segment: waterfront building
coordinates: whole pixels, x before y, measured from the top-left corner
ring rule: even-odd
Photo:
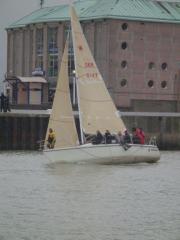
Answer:
[[[158,111],[173,112],[180,111],[180,80],[179,76],[180,60],[180,3],[145,0],[128,1],[118,0],[98,0],[90,1],[86,0],[76,1],[75,6],[80,17],[84,32],[98,66],[110,93],[118,108],[133,111]],[[39,9],[7,27],[8,43],[7,78],[15,76],[30,76],[35,69],[38,68],[45,72],[45,77],[48,81],[51,92],[55,89],[59,64],[61,60],[67,34],[69,30],[69,20],[68,5],[58,6]],[[74,69],[74,62],[70,61],[70,68]],[[70,58],[73,53],[70,47],[69,52]],[[70,72],[72,79],[74,73]]]
[[[17,76],[19,77],[10,77],[6,79],[6,81],[8,85],[6,94],[11,97],[11,104],[14,105],[20,105],[23,107],[27,108],[28,105],[33,105],[38,107],[39,108],[48,107],[48,87],[46,79],[45,79],[41,76],[27,77],[23,77]]]

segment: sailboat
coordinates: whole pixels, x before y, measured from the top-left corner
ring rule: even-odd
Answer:
[[[78,163],[82,162],[108,164],[119,164],[147,162],[151,163],[156,162],[160,159],[160,153],[158,147],[155,145],[150,144],[146,145],[136,144],[128,144],[128,148],[116,143],[112,144],[94,144],[85,142],[85,134],[93,135],[98,130],[104,133],[107,129],[112,133],[124,132],[126,127],[119,114],[108,91],[96,64],[84,35],[76,13],[73,6],[70,7],[72,37],[74,53],[75,68],[77,97],[80,131],[80,142],[77,132],[72,107],[70,95],[68,75],[68,41],[66,43],[61,63],[60,71],[58,77],[57,86],[49,122],[47,130],[46,141],[48,137],[48,130],[51,128],[56,132],[56,141],[54,149],[44,149],[43,152],[47,158],[54,162]]]

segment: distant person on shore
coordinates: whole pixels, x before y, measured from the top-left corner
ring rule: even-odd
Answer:
[[[1,112],[5,112],[5,96],[3,92],[2,91],[0,98],[0,110]]]
[[[56,139],[54,131],[53,131],[51,127],[49,130],[48,139],[47,138],[48,143],[47,146],[49,149],[53,149],[55,145]]]
[[[10,105],[9,95],[8,93],[6,97],[5,95],[5,97],[4,101],[5,99],[4,104],[4,108],[5,112],[8,112],[6,111],[11,112]]]

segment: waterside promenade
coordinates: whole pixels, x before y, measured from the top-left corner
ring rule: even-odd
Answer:
[[[37,142],[44,139],[46,131],[49,118],[49,111],[43,110],[13,110],[9,113],[0,113],[0,150],[36,150],[39,148],[39,144]],[[148,143],[151,137],[156,136],[158,146],[162,150],[180,150],[180,113],[142,112],[122,112],[121,116],[129,130],[134,126],[142,127],[146,134],[146,139]]]

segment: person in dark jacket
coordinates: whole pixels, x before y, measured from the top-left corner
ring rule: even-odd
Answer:
[[[96,134],[92,142],[94,144],[101,144],[103,141],[103,136],[99,130],[98,131],[97,129]]]
[[[131,137],[127,130],[125,130],[123,138],[124,138],[124,143],[126,144],[127,142],[127,144],[132,142],[131,139]]]
[[[112,136],[110,132],[108,131],[110,130],[106,130],[104,137],[105,135],[105,144],[111,144],[112,140]]]
[[[5,96],[3,92],[2,91],[0,98],[0,110],[1,112],[5,112]]]
[[[6,112],[8,112],[6,111],[11,112],[10,105],[9,96],[8,93],[6,97],[5,95],[4,106],[4,111]]]

